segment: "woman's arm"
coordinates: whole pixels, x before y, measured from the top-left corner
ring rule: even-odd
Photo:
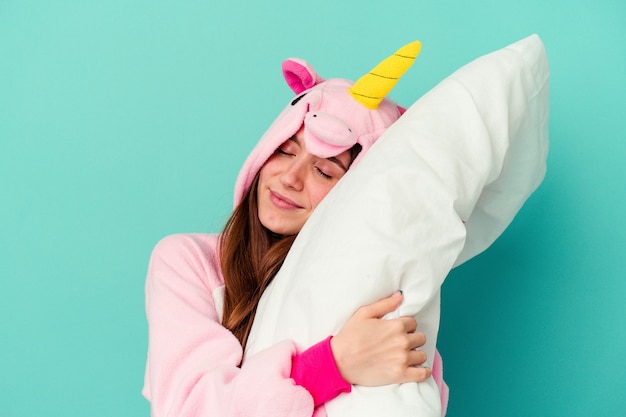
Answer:
[[[242,358],[242,348],[235,336],[220,324],[212,294],[213,290],[221,284],[215,251],[215,237],[206,235],[175,235],[167,237],[157,244],[151,256],[146,285],[146,306],[149,328],[148,360],[143,394],[150,401],[152,417],[171,416],[181,417],[194,416],[217,416],[224,417],[244,415],[264,416],[309,417],[313,414],[313,402],[309,393],[290,378],[292,356],[296,353],[295,345],[287,340],[246,359],[242,368],[237,367]]]
[[[417,349],[425,343],[425,335],[420,332],[415,332],[417,324],[412,317],[401,317],[397,319],[383,320],[381,318],[397,309],[403,300],[400,292],[361,308],[352,316],[335,337],[329,337],[294,357],[291,376],[297,384],[305,387],[312,395],[316,406],[325,403],[343,392],[351,392],[351,384],[373,386],[409,382],[424,382],[431,374],[430,368],[420,366],[426,362],[426,353]]]
[[[143,395],[151,402],[152,416],[231,416],[236,415],[311,416],[315,407],[344,392],[350,392],[350,384],[373,385],[399,382],[400,375],[391,375],[382,364],[392,358],[402,357],[408,345],[388,346],[383,357],[378,347],[395,338],[390,333],[411,333],[410,328],[394,325],[392,321],[375,318],[394,310],[401,301],[401,297],[390,297],[359,310],[335,337],[327,339],[298,354],[293,343],[286,341],[246,358],[242,366],[238,368],[243,352],[240,344],[233,334],[222,326],[212,293],[222,284],[215,254],[216,238],[210,235],[172,235],[157,244],[151,256],[146,283],[146,309],[149,327],[149,346]],[[418,379],[424,378],[426,370],[419,371]],[[331,348],[331,342],[340,348]]]

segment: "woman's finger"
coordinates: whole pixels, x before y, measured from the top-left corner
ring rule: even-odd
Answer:
[[[424,382],[430,377],[432,373],[430,368],[426,367],[410,367],[406,369],[404,382]]]
[[[361,318],[380,318],[389,313],[397,309],[401,303],[403,298],[402,294],[400,292],[396,292],[390,296],[377,301],[371,304],[359,308],[355,314],[355,316],[359,316]]]
[[[414,349],[422,347],[426,342],[426,338],[423,332],[416,332],[415,333],[411,333],[407,334],[407,337],[409,341],[409,348]]]
[[[408,352],[408,366],[413,367],[422,366],[426,363],[427,357],[426,353],[424,351],[420,350],[412,350]]]
[[[413,317],[409,316],[403,316],[394,320],[398,320],[402,322],[404,326],[404,329],[406,333],[412,333],[416,331],[417,327],[417,323],[415,319]]]

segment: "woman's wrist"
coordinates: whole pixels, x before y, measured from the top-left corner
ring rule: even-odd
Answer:
[[[331,400],[343,392],[347,393],[351,391],[351,385],[343,379],[336,364],[330,344],[332,335],[293,357],[291,376],[297,384],[307,389],[313,397],[316,407],[326,402]]]

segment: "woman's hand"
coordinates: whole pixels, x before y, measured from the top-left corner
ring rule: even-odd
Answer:
[[[374,386],[410,382],[422,382],[432,375],[428,367],[419,367],[427,361],[425,352],[415,349],[424,345],[426,340],[424,334],[416,331],[417,324],[413,317],[402,317],[395,319],[380,319],[386,314],[398,308],[404,296],[398,292],[391,296],[358,309],[331,341],[331,348],[338,368],[343,378],[351,384],[369,386]]]

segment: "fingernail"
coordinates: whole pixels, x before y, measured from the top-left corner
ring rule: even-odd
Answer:
[[[399,292],[402,296],[403,295],[403,291],[401,290],[399,290]]]

